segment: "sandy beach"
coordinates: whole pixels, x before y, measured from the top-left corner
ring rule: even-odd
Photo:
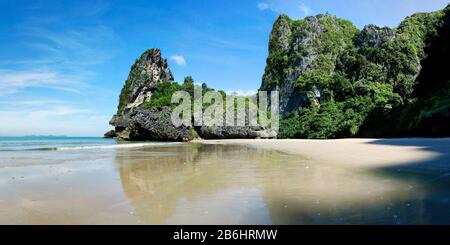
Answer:
[[[450,139],[392,139],[298,140],[236,140],[202,141],[180,144],[130,145],[120,146],[86,147],[48,151],[6,151],[1,155],[0,178],[0,224],[450,224],[450,214]]]
[[[416,165],[430,170],[438,168],[447,168],[450,172],[450,138],[439,138],[435,139],[425,138],[406,138],[404,139],[349,139],[327,140],[228,140],[206,141],[197,141],[204,144],[240,144],[259,148],[275,150],[304,157],[315,160],[322,163],[345,167],[370,168],[400,166]]]

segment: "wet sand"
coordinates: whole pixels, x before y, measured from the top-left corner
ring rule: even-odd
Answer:
[[[432,161],[434,164],[428,164],[424,167],[435,168],[435,165],[443,165],[450,170],[450,138],[431,139],[423,138],[407,138],[403,139],[352,139],[330,140],[229,140],[207,141],[198,141],[207,144],[238,144],[267,149],[276,150],[308,158],[328,164],[345,167],[370,168],[384,167],[406,165],[423,162]]]
[[[0,170],[0,224],[450,224],[450,139],[352,140],[329,141],[285,140],[236,140],[195,142],[186,144],[124,149],[89,149],[69,151],[53,151],[33,154],[13,155],[9,158],[3,158]]]

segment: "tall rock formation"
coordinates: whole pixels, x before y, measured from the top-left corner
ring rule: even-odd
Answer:
[[[302,20],[293,20],[282,14],[275,22],[270,36],[269,53],[267,64],[260,89],[268,92],[276,90],[280,92],[280,109],[282,116],[279,138],[324,138],[369,137],[430,136],[450,136],[450,107],[449,48],[450,5],[443,10],[430,13],[418,13],[406,18],[397,28],[380,27],[368,24],[360,31],[350,22],[328,14],[308,17]],[[162,58],[160,49],[151,49],[142,54],[133,66],[122,90],[117,113],[110,122],[115,128],[115,132],[110,132],[105,136],[129,140],[188,141],[198,135],[207,139],[275,137],[273,133],[267,134],[263,128],[255,127],[186,127],[174,128],[169,117],[172,111],[170,101],[172,92],[182,89],[193,93],[194,85],[193,80],[182,85],[174,82],[166,59]]]
[[[398,93],[403,96],[409,96],[412,92],[412,88],[421,68],[420,62],[425,56],[424,49],[427,41],[436,29],[443,14],[431,13],[429,14],[417,14],[408,18],[395,30],[387,27],[381,28],[374,25],[368,25],[360,32],[351,22],[329,15],[320,15],[308,17],[303,20],[292,20],[286,15],[280,16],[275,23],[270,37],[269,54],[261,88],[263,90],[279,90],[281,97],[281,112],[288,113],[297,110],[314,103],[320,104],[326,101],[327,97],[323,90],[336,80],[335,75],[342,74],[356,81],[360,80],[364,82],[387,82],[393,84]],[[377,71],[378,78],[373,77],[373,71]],[[351,65],[358,65],[350,71]],[[361,58],[365,61],[357,60],[350,60]],[[355,72],[359,74],[349,74]]]
[[[161,53],[160,49],[150,49],[142,54],[132,67],[128,78],[125,83],[120,95],[120,100],[118,108],[118,114],[125,112],[128,109],[136,108],[143,104],[143,103],[151,101],[152,92],[156,87],[158,81],[172,83],[174,80],[173,76],[169,68],[167,60],[161,57]]]
[[[172,109],[168,107],[145,109],[143,105],[151,101],[153,93],[157,88],[158,83],[173,83],[173,76],[168,66],[167,60],[162,58],[160,49],[150,49],[142,54],[132,67],[128,78],[121,92],[117,114],[111,119],[110,124],[115,127],[115,133],[109,133],[109,135],[113,135],[122,140],[144,140],[167,141],[188,141],[193,139],[192,129],[188,128],[184,126],[177,128],[171,123],[171,115]]]
[[[444,23],[448,15],[449,7],[443,10],[430,13],[418,13],[406,18],[397,28],[380,27],[373,25],[366,25],[363,30],[359,30],[350,22],[327,14],[308,17],[302,20],[291,20],[287,15],[281,15],[274,24],[270,37],[269,54],[260,90],[269,91],[278,90],[280,94],[280,110],[284,116],[291,118],[281,127],[290,129],[283,137],[316,138],[330,138],[362,136],[413,135],[420,123],[402,124],[401,128],[386,122],[380,123],[381,118],[387,118],[388,114],[399,114],[418,99],[417,94],[419,79],[423,66],[423,62],[428,58],[430,47],[436,38],[443,35]],[[441,44],[440,50],[445,51],[449,47]],[[408,121],[411,115],[405,115],[403,120]],[[417,116],[416,120],[423,120]]]
[[[170,100],[173,92],[180,90],[187,91],[193,93],[194,86],[192,77],[182,85],[175,83],[166,59],[161,57],[161,51],[158,49],[150,49],[142,54],[132,67],[128,78],[121,92],[117,114],[111,119],[110,124],[115,127],[115,131],[106,132],[105,137],[115,137],[122,140],[137,141],[190,141],[199,136],[206,139],[232,139],[239,138],[276,137],[271,131],[265,131],[258,127],[234,127],[225,125],[212,127],[205,126],[193,127],[182,126],[177,128],[173,125],[171,118],[172,110]]]
[[[302,108],[313,102],[319,104],[324,101],[322,87],[318,84],[307,85],[303,87],[299,79],[315,72],[328,76],[333,75],[336,67],[336,60],[353,42],[358,33],[358,29],[349,22],[330,15],[319,15],[305,18],[304,20],[293,21],[287,15],[281,15],[275,23],[270,38],[269,51],[269,55],[261,89],[270,91],[275,90],[280,91],[280,111],[283,113],[288,113]]]

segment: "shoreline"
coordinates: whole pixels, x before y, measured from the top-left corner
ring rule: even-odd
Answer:
[[[429,163],[426,165],[422,164],[424,168],[434,168],[435,164],[450,170],[450,138],[399,138],[397,139],[346,139],[324,140],[299,140],[295,139],[277,140],[256,139],[248,140],[199,140],[193,141],[193,143],[212,144],[224,144],[228,145],[232,144],[245,145],[257,148],[280,151],[289,154],[300,156],[323,163],[346,167],[369,168],[396,166],[405,166],[409,164]]]
[[[191,143],[174,144],[167,147],[108,148],[104,151],[90,150],[26,152],[16,152],[8,158],[13,164],[9,167],[0,168],[0,218],[0,224],[243,224],[255,223],[270,224],[370,224],[376,222],[393,223],[392,215],[402,214],[401,222],[408,224],[448,223],[447,217],[427,219],[437,212],[446,212],[450,171],[450,138],[440,139],[393,139],[295,140],[198,140]],[[393,213],[385,211],[389,207]]]

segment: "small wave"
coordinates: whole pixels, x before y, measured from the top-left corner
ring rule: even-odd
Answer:
[[[55,151],[59,149],[56,147],[46,147],[44,148],[32,148],[28,150],[37,151]],[[25,149],[25,151],[27,150],[29,149]]]
[[[59,149],[56,147],[44,147],[42,148],[35,148],[13,149],[0,149],[0,152],[15,152],[38,151],[55,151]]]

